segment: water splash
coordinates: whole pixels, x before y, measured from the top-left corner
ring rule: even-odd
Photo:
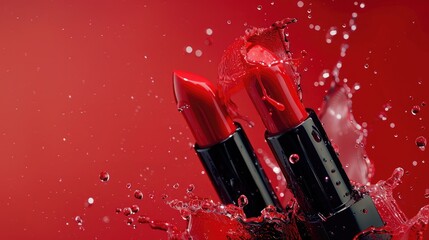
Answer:
[[[258,73],[258,69],[273,66],[280,64],[289,65],[286,67],[291,69],[291,73],[292,79],[295,84],[298,93],[301,99],[300,77],[296,70],[298,62],[298,59],[293,59],[289,49],[289,43],[287,39],[288,34],[287,29],[288,24],[295,23],[296,19],[292,18],[288,18],[275,22],[270,28],[250,28],[246,30],[246,34],[238,39],[227,48],[220,62],[218,70],[219,79],[218,84],[218,95],[226,107],[230,115],[234,118],[246,121],[249,125],[253,125],[252,121],[247,117],[240,114],[237,105],[231,100],[231,96],[236,92],[243,88],[246,80],[249,79],[249,73]],[[263,61],[255,61],[252,57],[252,51],[257,50],[254,47],[256,44],[271,53],[272,55],[267,54]],[[265,100],[277,108],[281,109],[283,105],[265,94]]]
[[[376,231],[383,230],[392,233],[395,239],[401,240],[410,239],[410,237],[415,236],[415,239],[423,239],[423,234],[426,229],[429,222],[429,205],[422,207],[418,213],[412,218],[408,219],[396,203],[393,192],[396,187],[401,184],[401,179],[404,174],[404,170],[401,168],[396,168],[389,179],[380,181],[373,185],[362,187],[369,192],[381,216],[386,223],[386,225],[383,229],[373,230]]]
[[[293,202],[288,206],[285,213],[278,213],[274,206],[269,206],[261,211],[261,216],[254,218],[246,218],[243,209],[247,204],[248,200],[246,196],[241,196],[238,200],[240,206],[230,205],[225,205],[206,198],[199,198],[192,193],[187,193],[186,200],[174,199],[166,202],[171,208],[177,210],[184,221],[186,221],[186,227],[182,229],[173,224],[167,222],[154,220],[144,214],[137,217],[137,224],[148,224],[152,229],[166,231],[169,240],[188,239],[224,239],[239,240],[262,239],[300,239],[296,225],[296,220],[293,216],[295,207]],[[127,225],[137,228],[134,218],[129,216],[136,213],[131,213],[125,216],[125,221]]]

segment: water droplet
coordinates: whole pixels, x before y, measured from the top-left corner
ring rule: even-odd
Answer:
[[[246,196],[245,195],[241,195],[238,199],[238,206],[241,208],[245,207],[248,203],[248,200]]]
[[[337,33],[337,28],[336,27],[332,27],[329,29],[329,33],[331,36],[335,36]]]
[[[137,205],[132,205],[131,208],[132,213],[134,214],[138,212],[139,210],[139,206]]]
[[[369,213],[368,212],[368,210],[364,208],[363,210],[362,208],[362,212],[365,214]]]
[[[302,50],[301,52],[301,56],[304,57],[306,57],[308,54],[306,50]]]
[[[227,20],[227,24],[229,25],[233,22],[231,20]]]
[[[317,131],[313,130],[312,132],[312,136],[313,138],[316,142],[320,142],[321,140],[321,138]]]
[[[168,198],[168,195],[166,194],[162,194],[161,197],[162,200],[164,200]]]
[[[420,106],[416,105],[412,107],[411,111],[412,115],[417,115],[420,111],[421,110]]]
[[[207,28],[206,30],[206,34],[209,36],[211,36],[213,34],[213,30],[211,28]]]
[[[258,11],[262,10],[262,5],[258,5],[257,8],[257,10],[260,10]]]
[[[103,171],[101,172],[99,177],[102,182],[106,182],[109,181],[110,177],[109,173],[105,171]]]
[[[330,75],[329,71],[328,70],[324,70],[322,73],[322,77],[325,79],[329,77]]]
[[[115,213],[118,214],[122,212],[122,209],[120,208],[116,208]]]
[[[185,52],[189,54],[192,53],[193,49],[191,46],[186,46],[185,48]]]
[[[298,1],[297,4],[298,7],[301,8],[304,6],[304,2],[302,1]]]
[[[110,218],[107,216],[103,216],[102,221],[105,223],[109,223],[110,222]]]
[[[355,83],[353,87],[354,90],[356,91],[360,89],[360,84],[359,83]]]
[[[395,128],[396,124],[395,126],[395,123],[391,123],[389,124],[390,128]]]
[[[90,197],[87,199],[87,202],[90,207],[93,203],[94,205],[94,198]]]
[[[322,28],[318,25],[315,25],[314,28],[317,32],[318,31]]]
[[[292,164],[294,164],[298,162],[300,158],[301,157],[297,154],[291,154],[289,158],[289,162]]]
[[[329,43],[331,43],[334,36],[337,35],[338,31],[336,27],[331,27],[328,31],[325,38],[326,38],[326,42]]]
[[[190,184],[187,188],[186,190],[188,194],[189,193],[193,192],[195,188],[194,184]]]
[[[308,13],[310,14],[312,11],[311,9],[308,9],[307,12]]]
[[[385,113],[383,112],[382,111],[379,115],[379,117],[382,121],[386,121],[387,119],[387,117]]]
[[[127,225],[131,226],[133,224],[134,220],[134,219],[130,217],[131,218],[128,218],[126,222],[127,224]]]
[[[359,6],[361,7],[359,8],[365,8],[365,3],[362,2]]]
[[[195,51],[195,56],[197,57],[201,57],[203,53],[201,49],[200,51],[199,49]]]
[[[422,151],[425,151],[425,147],[427,143],[427,141],[425,137],[421,136],[420,136],[416,138],[415,143],[418,148]]]
[[[352,18],[357,18],[358,14],[355,12],[352,13]]]
[[[177,190],[179,187],[179,183],[175,183],[173,186],[173,188]]]
[[[429,199],[429,188],[428,188],[424,190],[426,191],[425,192],[424,197],[428,199]]]
[[[413,166],[417,166],[418,162],[417,161],[413,161],[412,164]]]
[[[130,207],[127,207],[122,210],[122,211],[125,216],[128,216],[132,214],[133,213]]]
[[[139,199],[143,199],[143,193],[139,190],[135,190],[134,195],[135,198]]]
[[[131,183],[127,183],[126,186],[127,189],[131,189],[132,185]]]
[[[386,112],[392,109],[392,105],[389,103],[385,103],[387,104],[383,105],[383,107]]]
[[[369,68],[369,64],[364,64],[364,68],[367,69]]]
[[[83,220],[80,216],[76,216],[75,219],[74,219],[78,226],[82,226],[83,224]]]
[[[345,57],[346,55],[347,50],[349,47],[349,45],[347,44],[342,44],[341,46],[341,50],[340,55],[341,57]]]
[[[349,39],[350,36],[348,32],[343,32],[343,39],[345,40]]]

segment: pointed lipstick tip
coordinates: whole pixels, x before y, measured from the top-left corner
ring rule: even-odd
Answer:
[[[220,102],[215,90],[213,83],[204,77],[192,73],[181,71],[173,71],[173,81],[174,93],[178,108],[185,118],[197,142],[201,146],[209,146],[227,138],[236,128],[232,120]]]

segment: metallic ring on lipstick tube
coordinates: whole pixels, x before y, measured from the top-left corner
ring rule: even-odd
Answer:
[[[273,135],[267,132],[266,138],[287,180],[288,186],[292,191],[308,223],[307,225],[314,236],[319,236],[323,239],[336,239],[340,240],[351,239],[364,230],[371,227],[382,228],[384,224],[370,196],[360,193],[353,189],[347,176],[316,114],[312,110],[308,110],[310,114],[306,120],[291,130],[279,134]],[[390,239],[390,235],[382,234],[377,237],[371,236],[362,239]]]

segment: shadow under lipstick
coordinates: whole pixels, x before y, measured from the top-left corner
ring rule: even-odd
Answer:
[[[262,210],[269,205],[275,206],[277,210],[281,210],[281,206],[265,174],[243,129],[238,123],[234,123],[219,100],[214,90],[215,89],[212,83],[204,78],[194,74],[181,71],[175,71],[173,75],[174,94],[176,99],[178,109],[182,113],[192,132],[196,140],[195,149],[223,204],[236,204],[242,194],[249,198],[249,202],[243,209],[247,217],[256,217],[260,216]]]

